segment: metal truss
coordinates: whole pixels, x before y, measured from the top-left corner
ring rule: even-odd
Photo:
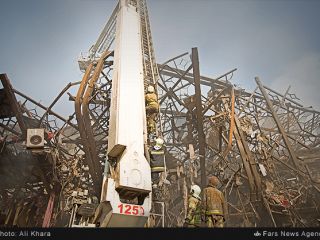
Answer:
[[[28,168],[19,170],[22,175],[31,176],[17,183],[17,178],[12,176],[11,183],[1,185],[1,194],[4,199],[14,200],[6,215],[6,226],[15,225],[17,220],[13,220],[14,211],[20,208],[17,204],[23,204],[24,199],[45,199],[44,202],[50,200],[50,195],[55,195],[54,210],[48,215],[52,217],[52,224],[55,224],[55,220],[62,212],[71,213],[70,200],[74,191],[83,194],[86,190],[88,196],[94,196],[98,199],[101,188],[102,171],[106,153],[110,101],[111,79],[111,52],[107,52],[98,63],[94,62],[90,70],[81,82],[69,83],[58,95],[49,107],[45,106],[12,87],[6,75],[1,75],[3,86],[5,105],[6,109],[1,116],[0,122],[1,142],[1,165],[10,171],[13,159],[19,167],[19,162],[30,159]],[[26,149],[25,144],[26,135],[22,133],[29,128],[45,128],[45,149],[37,150]],[[52,109],[65,95],[69,95],[69,99],[79,105],[80,112],[74,112],[66,119]],[[72,87],[81,84],[75,97],[67,91]],[[48,218],[45,205],[40,208],[42,214],[37,219]],[[10,192],[19,193],[22,189],[26,189],[22,195],[18,198]],[[41,220],[36,223],[30,220],[28,224],[37,224],[33,226],[41,226]],[[94,169],[89,164],[89,159],[94,159]],[[10,174],[1,174],[9,181]],[[32,207],[31,201],[25,207]],[[81,123],[85,125],[87,129],[83,129]],[[96,174],[100,168],[101,175]],[[17,173],[17,168],[13,173]],[[21,157],[24,153],[25,157]]]
[[[309,108],[304,108],[298,101],[297,97],[288,90],[285,94],[281,94],[265,86],[256,78],[257,87],[254,92],[250,93],[234,86],[230,81],[236,68],[215,79],[200,76],[201,90],[201,111],[198,110],[196,95],[196,76],[194,68],[198,63],[193,61],[195,57],[188,58],[186,53],[159,65],[160,79],[158,86],[161,105],[161,118],[167,151],[168,178],[173,186],[165,186],[169,196],[166,205],[166,221],[168,226],[182,225],[186,212],[187,190],[191,184],[196,183],[203,186],[203,176],[207,177],[214,174],[220,178],[221,186],[229,205],[229,217],[228,226],[317,226],[319,213],[319,175],[315,169],[319,169],[319,112]],[[201,145],[199,130],[199,125],[203,125],[205,143]],[[201,166],[201,158],[205,158],[205,167]],[[197,121],[202,118],[202,122]]]
[[[281,94],[264,85],[256,78],[257,88],[251,93],[236,87],[230,82],[236,68],[215,79],[202,76],[194,70],[198,63],[194,56],[189,57],[187,52],[158,66],[159,70],[158,92],[161,109],[160,119],[163,128],[162,133],[166,143],[167,180],[162,183],[162,193],[166,203],[158,209],[164,211],[165,222],[161,214],[154,213],[154,226],[182,226],[185,216],[188,190],[191,184],[195,183],[203,186],[203,178],[213,174],[219,177],[222,189],[228,202],[229,214],[228,226],[317,226],[319,213],[319,112],[302,106],[295,95],[287,91]],[[1,75],[2,84],[6,93],[4,98],[0,123],[2,160],[14,155],[24,154],[31,159],[29,179],[16,185],[4,184],[1,189],[2,198],[8,201],[15,199],[7,212],[6,226],[15,224],[12,213],[21,205],[20,200],[28,196],[35,201],[42,198],[46,202],[53,191],[57,196],[52,214],[52,224],[56,223],[61,212],[70,212],[69,200],[74,192],[88,190],[91,195],[99,196],[98,192],[101,185],[98,170],[102,172],[107,145],[109,110],[110,105],[112,53],[107,52],[88,69],[81,82],[68,84],[51,104],[47,107],[13,88],[5,75]],[[39,153],[24,149],[25,128],[46,128],[46,149]],[[74,101],[76,111],[67,118],[60,115],[53,110],[54,106],[65,95],[69,95],[69,100]],[[68,92],[70,88],[80,84],[77,95],[73,96]],[[37,216],[45,215],[45,204]],[[23,188],[23,197],[15,195]],[[37,226],[41,226],[41,221],[34,222]],[[206,165],[201,167],[201,159]],[[203,132],[201,144],[201,127]],[[7,167],[11,165],[5,160]]]

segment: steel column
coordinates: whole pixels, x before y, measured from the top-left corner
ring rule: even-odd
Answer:
[[[192,48],[192,56],[193,74],[195,86],[195,100],[196,106],[197,124],[198,136],[199,148],[200,164],[201,182],[201,186],[203,189],[206,185],[206,175],[205,156],[205,147],[206,149],[205,137],[203,129],[203,116],[202,111],[203,113],[201,97],[200,72],[199,65],[198,52],[197,48]]]
[[[283,138],[285,144],[292,159],[293,163],[297,169],[299,169],[299,165],[298,160],[289,141],[288,137],[278,117],[278,116],[274,110],[273,105],[270,99],[269,98],[267,93],[260,80],[259,81],[259,77],[255,77],[255,80],[259,88],[265,99],[268,107],[271,112],[271,113],[278,128]]]

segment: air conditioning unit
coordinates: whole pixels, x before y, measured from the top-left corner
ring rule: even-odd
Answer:
[[[40,128],[38,129],[27,129],[27,142],[26,147],[29,148],[43,148],[44,146],[44,129]]]

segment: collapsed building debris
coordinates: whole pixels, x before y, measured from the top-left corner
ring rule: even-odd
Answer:
[[[187,59],[185,54],[158,66],[161,79],[158,83],[161,108],[161,120],[167,151],[166,158],[167,166],[166,177],[161,186],[164,200],[164,219],[160,217],[154,224],[169,226],[182,226],[186,212],[187,190],[192,183],[201,184],[201,175],[208,176],[214,174],[220,178],[229,208],[229,221],[226,226],[317,226],[319,217],[320,176],[317,170],[319,166],[319,112],[301,105],[293,94],[283,95],[263,85],[260,80],[256,79],[257,87],[252,93],[236,88],[230,81],[235,69],[215,79],[200,76],[205,156],[199,153],[200,144],[198,140],[198,111],[196,111],[194,79],[192,72],[193,62]],[[104,65],[99,78],[91,81],[92,89],[87,88],[91,82],[85,79],[81,82],[79,92],[89,100],[82,100],[82,112],[76,112],[66,119],[52,110],[53,106],[68,89],[80,83],[69,84],[48,108],[40,104],[31,98],[12,88],[6,75],[2,74],[1,79],[3,85],[1,107],[1,204],[10,207],[2,208],[1,221],[2,226],[73,226],[67,219],[84,203],[97,205],[99,195],[95,193],[94,183],[85,154],[83,143],[95,143],[92,153],[103,172],[102,162],[107,144],[108,128],[108,114],[111,88],[110,65]],[[45,143],[43,148],[26,148],[26,140],[23,136],[23,128],[43,128],[45,133],[44,138]],[[93,140],[82,140],[87,134],[82,134],[80,124],[76,120],[83,119],[82,114],[89,114],[90,124],[86,131],[92,131]],[[203,156],[205,160],[205,168],[201,169],[200,160]],[[71,101],[79,102],[79,96],[74,97],[70,96]],[[80,113],[81,118],[73,117]],[[90,111],[84,112],[86,106]]]
[[[288,91],[283,94],[263,85],[259,78],[255,79],[257,86],[253,92],[248,92],[234,85],[231,81],[237,69],[233,69],[216,78],[201,76],[197,49],[193,47],[191,55],[185,53],[157,65],[155,61],[145,0],[130,1],[129,7],[140,19],[144,86],[154,85],[160,105],[160,112],[155,116],[157,124],[156,134],[160,134],[165,143],[165,172],[161,173],[156,195],[153,191],[151,214],[146,226],[153,227],[172,227],[183,226],[187,208],[188,190],[193,183],[205,188],[207,176],[214,175],[218,177],[229,208],[228,227],[288,226],[293,227],[304,227],[319,226],[320,212],[319,138],[320,124],[319,112],[311,108],[303,107],[296,95]],[[7,74],[1,74],[0,105],[0,225],[8,227],[48,227],[52,226],[67,227],[88,227],[105,226],[108,215],[105,210],[111,206],[101,204],[100,199],[106,198],[105,180],[109,175],[117,176],[117,159],[107,152],[111,133],[109,123],[111,113],[113,60],[114,51],[109,48],[115,39],[116,19],[120,8],[118,4],[96,44],[90,49],[91,58],[79,60],[80,69],[85,71],[81,82],[69,83],[47,107],[12,87]],[[67,117],[62,116],[52,109],[67,95],[75,111]],[[123,202],[129,204],[142,201],[133,191],[122,190],[121,195],[127,197]],[[149,149],[153,139],[149,136],[145,149]],[[78,90],[75,96],[70,93],[71,88]],[[118,145],[118,151],[123,152],[125,147]],[[150,161],[147,150],[144,156]]]
[[[257,87],[251,94],[243,89],[235,87],[230,81],[236,69],[230,71],[215,79],[200,76],[201,88],[201,98],[203,125],[205,136],[205,168],[200,167],[199,161],[204,155],[199,153],[202,147],[199,140],[198,124],[199,114],[194,103],[195,87],[196,81],[192,72],[194,62],[187,58],[185,54],[171,60],[159,66],[161,81],[159,82],[162,119],[165,137],[170,154],[170,159],[175,159],[179,162],[176,166],[183,166],[187,174],[187,185],[202,183],[199,175],[217,175],[222,183],[221,188],[224,192],[229,208],[229,221],[226,226],[272,226],[276,227],[285,226],[318,226],[319,212],[319,154],[319,112],[302,106],[295,95],[288,92],[281,94],[274,90],[263,85],[260,80],[256,78]],[[170,204],[172,200],[168,201],[167,221],[172,226],[183,221],[185,214],[183,191],[178,194],[171,192],[175,199],[175,204]],[[178,173],[168,169],[170,180],[173,176],[180,177]],[[167,190],[172,191],[176,189],[171,186]],[[194,176],[194,166],[198,172]]]
[[[52,110],[56,102],[60,100],[62,96],[68,94],[67,89],[80,83],[69,83],[48,108],[29,97],[12,88],[3,87],[4,91],[12,93],[4,96],[7,100],[2,103],[13,102],[20,106],[20,111],[16,114],[2,115],[1,124],[2,147],[1,152],[1,165],[3,182],[8,184],[1,184],[1,195],[4,200],[8,198],[14,202],[34,197],[46,199],[47,205],[36,208],[44,214],[37,218],[44,220],[36,224],[27,222],[16,226],[70,226],[74,223],[67,222],[73,210],[83,203],[97,203],[99,195],[96,194],[96,190],[89,166],[87,162],[81,139],[81,132],[76,121],[74,112],[67,118],[63,118]],[[100,153],[95,155],[96,159],[103,159],[106,143],[107,129],[99,124],[106,122],[108,117],[105,113],[108,106],[107,94],[109,85],[101,82],[108,81],[108,73],[106,69],[104,80],[97,81],[94,94],[95,98],[90,103],[90,114],[97,119],[93,124],[95,144]],[[30,129],[44,129],[44,139],[38,140],[44,142],[44,146],[40,148],[38,142],[27,149],[26,142],[34,136],[39,135],[27,135],[23,137],[17,114]],[[2,208],[5,226],[13,226],[12,215],[19,218],[19,210],[15,204],[11,210],[7,208]],[[2,86],[11,86],[6,74],[1,74]],[[12,193],[19,193],[30,184],[24,195],[16,199]],[[10,109],[10,105],[6,104],[5,108]],[[103,103],[99,102],[99,99],[103,99]],[[71,95],[70,100],[75,100]]]

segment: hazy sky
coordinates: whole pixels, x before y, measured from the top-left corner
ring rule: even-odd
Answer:
[[[199,47],[200,73],[214,78],[234,68],[238,68],[232,82],[251,91],[255,86],[254,77],[258,75],[264,84],[282,92],[291,84],[291,91],[301,98],[304,105],[320,109],[320,78],[320,1],[278,0],[236,0],[147,0],[157,61],[161,63],[186,51],[190,52],[192,47]],[[0,54],[0,72],[8,74],[15,88],[48,105],[67,83],[81,80],[82,74],[78,68],[77,59],[80,53],[86,51],[94,43],[116,4],[116,0],[0,0]],[[57,111],[64,113],[65,103],[57,106]]]

